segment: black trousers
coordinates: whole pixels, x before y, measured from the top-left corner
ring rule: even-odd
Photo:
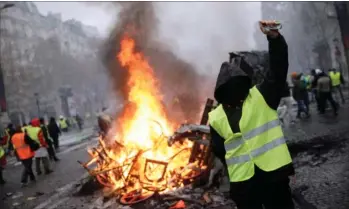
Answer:
[[[3,174],[3,169],[0,165],[0,182],[3,181],[4,181]]]
[[[345,101],[341,86],[342,85],[338,85],[333,87],[334,93],[336,98],[338,98],[338,92],[339,94],[343,104],[345,103]]]
[[[263,179],[257,172],[252,178],[237,185],[236,183],[231,183],[231,192],[230,190],[231,197],[236,204],[238,209],[294,209],[294,204],[292,198],[291,191],[289,185],[289,180],[287,176],[274,181]]]
[[[329,101],[334,112],[337,113],[337,104],[334,100],[332,96],[332,93],[330,92],[319,92],[320,111],[320,113],[324,113],[326,108],[326,104],[328,100]]]
[[[59,135],[55,135],[57,136],[51,136],[51,138],[52,138],[55,149],[58,149],[59,147]]]
[[[28,158],[30,159],[22,160],[22,164],[24,167],[22,174],[21,183],[27,183],[28,179],[29,176],[31,181],[35,181],[35,176],[34,176],[32,168],[33,158]]]
[[[55,150],[53,146],[54,146],[52,142],[48,142],[48,146],[47,150],[49,155],[49,157],[52,161],[52,159],[54,160],[58,159],[56,155],[56,154]]]
[[[42,161],[45,172],[48,173],[50,170],[49,164],[49,160],[48,157],[39,157],[41,158],[36,157],[35,159],[36,167],[36,172],[39,174],[43,173],[41,171],[40,164],[41,164],[40,162]]]

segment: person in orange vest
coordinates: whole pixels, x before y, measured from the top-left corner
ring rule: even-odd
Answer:
[[[47,149],[48,148],[48,144],[45,140],[42,130],[40,127],[40,122],[39,118],[36,118],[32,119],[31,124],[28,128],[26,128],[27,133],[30,138],[40,144],[40,148],[39,149],[35,151],[35,157],[36,171],[38,175],[42,174],[40,166],[40,162],[42,161],[44,167],[45,173],[46,174],[52,173],[52,169],[51,171],[50,166],[49,159]]]
[[[21,179],[22,187],[26,186],[28,181],[28,177],[29,177],[31,182],[36,182],[36,179],[33,173],[32,166],[33,158],[36,154],[33,152],[28,144],[28,140],[32,140],[28,135],[23,132],[21,126],[17,126],[15,132],[16,133],[12,136],[11,141],[13,145],[13,147],[17,154],[24,168],[23,170]]]

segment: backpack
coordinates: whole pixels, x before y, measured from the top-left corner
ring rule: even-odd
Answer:
[[[26,134],[25,135],[25,143],[29,145],[30,149],[34,152],[38,150],[40,148],[40,144],[33,140]]]

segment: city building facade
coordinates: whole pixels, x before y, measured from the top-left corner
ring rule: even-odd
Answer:
[[[51,117],[49,116],[67,115],[67,112],[62,110],[62,96],[58,90],[73,84],[78,77],[79,73],[84,74],[83,70],[79,63],[85,63],[98,62],[97,50],[100,40],[98,32],[96,28],[82,24],[81,22],[74,20],[63,21],[61,15],[52,13],[45,15],[40,14],[34,2],[10,2],[15,5],[1,12],[0,37],[1,68],[2,72],[6,98],[6,109],[9,116],[14,123],[21,123],[28,122],[32,117],[39,116]],[[0,7],[5,4],[9,2],[1,2]],[[72,92],[75,90],[73,85]]]

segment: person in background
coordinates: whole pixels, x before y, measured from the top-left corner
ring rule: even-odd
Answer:
[[[26,132],[26,128],[29,126],[25,123],[23,123],[22,127],[22,131],[25,132]]]
[[[309,113],[309,110],[310,112],[309,105],[310,105],[308,92],[309,80],[307,76],[302,73],[300,73],[299,76],[300,76],[300,80],[302,84],[301,84],[305,89],[306,92],[304,92],[304,99],[303,97],[304,104],[306,107]]]
[[[9,137],[8,151],[11,152],[13,149],[12,143],[11,139],[12,137],[15,133],[15,129],[13,128],[13,124],[10,123],[10,125],[9,123],[6,130],[9,135],[10,139]],[[18,157],[16,152],[15,151],[15,156],[18,162],[21,160]]]
[[[48,145],[47,149],[49,156],[50,159],[56,161],[56,162],[60,160],[57,158],[53,143],[53,139],[51,138],[49,133],[48,130],[47,126],[46,126],[44,118],[40,118],[40,125],[44,138]]]
[[[26,186],[28,181],[28,177],[29,177],[31,182],[36,182],[36,178],[35,177],[32,169],[33,157],[35,156],[35,152],[32,151],[29,145],[28,140],[32,140],[27,134],[23,132],[21,127],[19,125],[17,128],[16,126],[16,131],[11,140],[13,144],[15,150],[18,154],[18,156],[20,159],[24,168],[23,170],[21,179],[22,187]]]
[[[0,185],[2,185],[6,183],[6,182],[3,177],[3,170],[4,170],[7,163],[6,158],[6,151],[8,143],[8,142],[10,139],[9,135],[8,134],[2,125],[0,123]]]
[[[60,128],[62,132],[68,132],[68,124],[66,119],[62,116],[60,116],[59,125]]]
[[[280,109],[283,107],[281,112],[278,107],[278,112],[280,120],[283,124],[285,123],[285,119],[286,117],[289,121],[289,123],[294,124],[295,122],[293,111],[293,107],[292,102],[293,100],[291,96],[290,89],[288,82],[286,80],[285,84],[284,91],[283,91],[281,100],[279,105]]]
[[[332,96],[332,92],[331,91],[332,85],[330,77],[328,76],[323,72],[319,74],[319,77],[317,83],[317,91],[319,99],[320,105],[320,114],[324,114],[325,113],[326,105],[327,101],[329,101],[331,105],[334,112],[335,117],[336,116],[338,115],[337,108],[338,110],[337,104],[334,100]]]
[[[306,86],[305,87],[304,82],[301,81],[301,75],[296,73],[297,72],[293,72],[291,75],[293,86],[292,95],[293,97],[296,101],[298,106],[297,117],[297,118],[301,118],[301,113],[303,112],[308,117],[310,116],[309,111],[306,106],[304,100],[305,97],[307,97],[307,93]]]
[[[44,138],[43,133],[40,127],[40,121],[38,118],[34,118],[33,120],[32,118],[31,125],[26,129],[29,137],[33,140],[40,144],[40,148],[39,149],[35,151],[35,155],[36,171],[38,175],[42,174],[40,166],[40,162],[42,161],[44,167],[45,173],[46,174],[52,173],[52,171],[50,168],[48,153],[47,151],[48,145]]]
[[[338,98],[338,92],[339,94],[343,105],[345,102],[345,101],[342,90],[342,85],[346,84],[345,83],[344,79],[341,73],[342,72],[339,72],[334,68],[330,69],[329,70],[329,74],[332,84],[332,90],[334,94],[335,97]],[[338,103],[338,100],[337,101]]]
[[[47,128],[50,136],[52,138],[54,146],[56,150],[59,149],[59,136],[61,135],[61,131],[56,122],[55,118],[53,117],[51,117]]]
[[[312,69],[311,72],[312,77],[311,82],[311,87],[312,93],[314,96],[317,106],[317,111],[320,112],[320,104],[317,92],[317,87],[318,73],[316,73],[322,70],[316,69],[317,70],[313,69]]]
[[[82,131],[82,127],[83,123],[82,118],[77,114],[75,117],[75,119],[77,123],[79,130]]]

